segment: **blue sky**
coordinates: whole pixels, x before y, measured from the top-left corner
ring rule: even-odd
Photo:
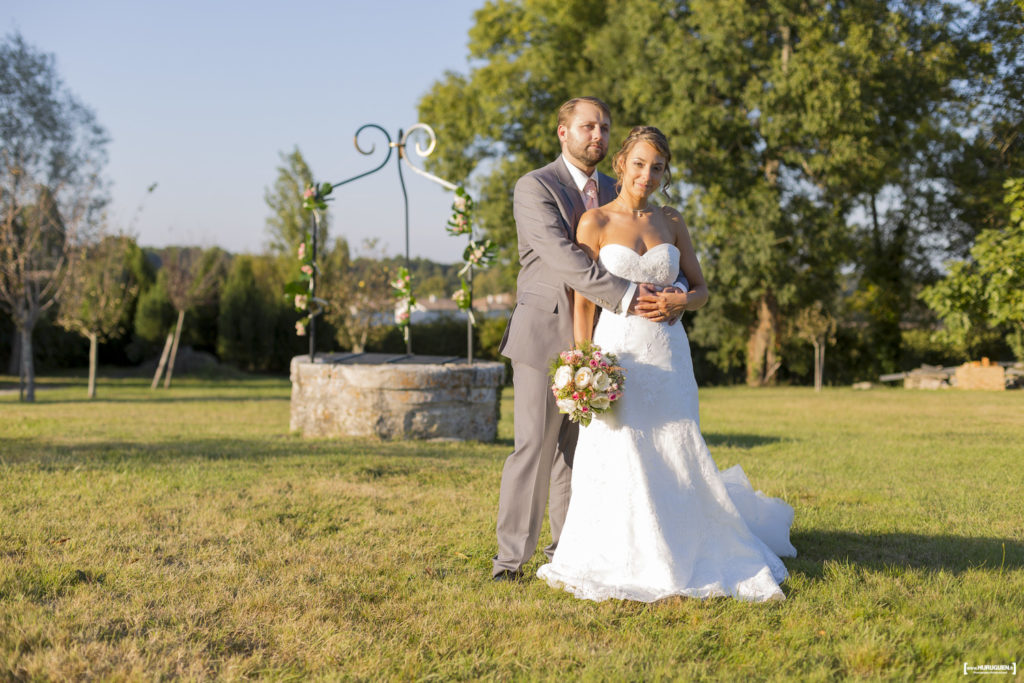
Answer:
[[[393,135],[416,122],[416,102],[446,70],[468,71],[466,41],[474,12],[485,0],[338,2],[319,0],[291,3],[260,0],[152,1],[6,0],[0,19],[4,35],[18,30],[31,45],[56,57],[57,68],[67,86],[93,110],[110,135],[108,175],[113,184],[111,214],[114,225],[131,228],[143,245],[189,244],[218,245],[234,252],[260,252],[267,241],[264,191],[275,179],[280,154],[298,145],[319,180],[339,181],[373,166],[353,148],[352,135],[364,123],[378,123]],[[404,251],[403,211],[394,157],[384,170],[337,190],[331,234],[345,236],[356,248],[365,237],[378,237],[390,255]],[[446,262],[458,261],[464,242],[443,232],[452,196],[441,188],[407,171],[412,254]],[[156,181],[158,188],[148,197],[145,189]]]

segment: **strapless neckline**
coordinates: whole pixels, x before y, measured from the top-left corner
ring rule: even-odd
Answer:
[[[674,282],[679,272],[679,250],[675,245],[667,242],[655,245],[641,254],[631,247],[621,244],[608,244],[603,246],[598,256],[598,260],[607,271],[622,278],[638,283],[648,283],[661,286],[666,286]]]
[[[602,247],[599,253],[611,247],[619,247],[626,250],[639,257],[644,258],[648,254],[661,247],[671,247],[679,250],[674,244],[667,242],[663,242],[648,248],[645,252],[641,254],[631,247],[622,244],[614,243],[607,244]]]

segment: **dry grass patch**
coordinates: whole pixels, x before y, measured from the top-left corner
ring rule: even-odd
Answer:
[[[793,538],[801,556],[786,562],[791,572],[783,604],[751,605],[730,600],[670,600],[654,605],[581,602],[536,580],[519,585],[493,585],[488,579],[501,463],[509,451],[511,406],[506,403],[499,444],[380,443],[366,440],[304,440],[288,434],[288,383],[255,379],[228,383],[182,382],[169,392],[156,392],[128,379],[105,388],[105,401],[85,402],[81,386],[42,390],[35,406],[0,396],[0,678],[186,678],[691,679],[954,678],[969,663],[1020,663],[1019,615],[1024,611],[1024,480],[1019,455],[1024,436],[1024,393],[998,394],[717,389],[702,392],[702,428],[721,468],[740,462],[758,488],[787,499],[797,509]]]

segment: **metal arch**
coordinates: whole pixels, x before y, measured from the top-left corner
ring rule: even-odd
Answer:
[[[332,188],[337,188],[341,186],[374,173],[384,167],[390,159],[393,150],[395,146],[388,132],[382,126],[371,123],[362,126],[357,130],[353,138],[354,145],[359,153],[367,156],[372,155],[375,151],[376,146],[372,144],[368,150],[364,150],[359,143],[359,136],[366,128],[373,128],[381,132],[384,136],[387,142],[387,154],[378,166],[370,170],[339,182],[332,185]]]
[[[407,152],[408,148],[408,142],[413,133],[422,132],[428,136],[429,144],[426,148],[421,147],[418,141],[415,146],[415,150],[418,156],[425,158],[431,154],[436,146],[436,136],[434,130],[426,123],[416,123],[405,132],[400,141],[399,146],[400,159],[404,160],[411,170],[423,177],[442,186],[451,191],[455,191],[458,186],[428,172],[412,163]]]
[[[418,156],[424,158],[430,155],[436,147],[436,134],[430,126],[424,123],[416,123],[406,131],[398,130],[398,142],[394,142],[387,130],[375,123],[361,125],[353,137],[355,147],[360,154],[368,156],[375,152],[376,146],[372,144],[367,151],[360,146],[359,137],[364,130],[371,128],[381,132],[387,143],[387,153],[382,161],[374,168],[331,185],[332,190],[381,170],[389,162],[393,149],[398,148],[398,159],[397,168],[404,206],[405,248],[406,268],[410,266],[409,221],[409,207],[408,196],[402,169],[402,159],[413,172],[451,191],[455,191],[459,186],[429,173],[411,162],[405,150],[414,133],[426,134],[429,143],[424,148],[418,141],[415,145],[415,151]],[[315,350],[316,314],[310,316],[309,335],[310,361],[315,362]],[[313,228],[311,244],[311,255],[315,261],[317,253],[317,235],[319,224],[319,211],[313,211]],[[311,280],[310,296],[315,299],[317,277],[315,273]],[[468,361],[472,363],[472,326],[470,322]],[[412,356],[411,337],[406,335],[406,354]]]

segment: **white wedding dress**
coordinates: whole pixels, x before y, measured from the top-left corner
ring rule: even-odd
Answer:
[[[612,598],[651,602],[673,595],[697,597],[728,596],[754,601],[785,599],[779,585],[789,574],[779,557],[797,555],[788,538],[794,510],[785,502],[754,491],[739,465],[720,472],[700,434],[697,390],[684,326],[654,323],[638,316],[622,316],[606,313],[600,316],[593,339],[604,351],[615,353],[627,374],[624,395],[611,411],[596,416],[588,427],[581,427],[574,459],[570,505],[553,560],[539,569],[537,574],[553,586],[566,589],[578,597],[597,601]],[[669,285],[677,279],[680,251],[672,244],[658,244],[641,256],[624,245],[605,245],[598,258],[606,270],[635,282]]]

